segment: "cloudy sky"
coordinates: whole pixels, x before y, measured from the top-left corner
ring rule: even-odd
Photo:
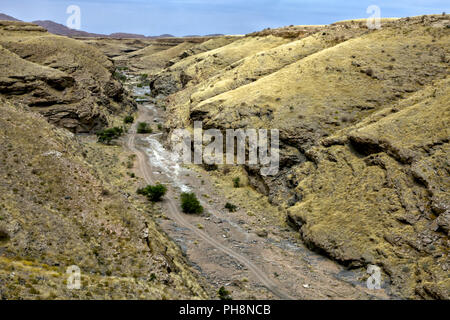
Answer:
[[[335,1],[327,0],[128,0],[0,0],[0,12],[13,16],[23,21],[44,20],[51,20],[65,24],[69,16],[66,12],[66,8],[70,5],[78,5],[81,9],[81,30],[98,33],[126,32],[153,35],[168,33],[179,36],[196,34],[200,35],[216,33],[233,34],[242,34],[263,29],[267,27],[274,28],[294,24],[326,24],[345,19],[369,17],[365,10],[371,5],[376,5],[380,7],[382,17],[401,17],[435,13],[450,12],[450,1],[446,0],[344,0]]]

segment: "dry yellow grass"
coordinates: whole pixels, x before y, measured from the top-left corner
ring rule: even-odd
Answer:
[[[225,68],[235,62],[255,53],[275,47],[288,42],[288,40],[278,37],[269,36],[267,37],[260,37],[242,38],[222,47],[209,51],[185,58],[156,75],[153,80],[151,85],[154,95],[173,93],[182,89],[189,84],[194,85],[220,72]]]

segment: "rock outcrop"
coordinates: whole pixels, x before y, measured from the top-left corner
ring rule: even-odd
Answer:
[[[114,78],[115,67],[112,62],[99,51],[76,40],[48,34],[43,28],[32,24],[17,22],[9,22],[1,21],[0,26],[0,52],[1,58],[0,93],[9,99],[23,103],[46,116],[50,122],[77,133],[94,131],[106,125],[110,114],[117,114],[129,112],[135,107],[134,103],[127,95],[123,89],[122,84]]]

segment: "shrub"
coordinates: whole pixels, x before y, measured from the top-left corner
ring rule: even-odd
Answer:
[[[208,164],[204,163],[203,166],[205,170],[209,172],[212,171],[216,171],[218,168],[219,167],[215,164]]]
[[[203,212],[203,208],[200,203],[195,194],[193,193],[182,193],[181,196],[181,206],[184,213],[195,214],[199,214]]]
[[[124,123],[127,124],[132,124],[134,121],[134,117],[130,115],[126,116],[124,119]]]
[[[232,300],[232,298],[229,291],[224,288],[226,287],[222,286],[218,291],[218,295],[221,301],[222,300]]]
[[[161,198],[166,194],[167,190],[165,186],[161,184],[158,184],[154,186],[149,185],[146,187],[137,191],[138,194],[147,196],[147,197],[150,201],[155,202],[161,201]]]
[[[235,212],[237,210],[237,206],[233,204],[227,202],[225,206],[225,209],[229,210],[231,212]]]
[[[240,179],[241,178],[237,177],[233,179],[233,184],[234,188],[240,188]]]
[[[119,138],[123,133],[123,129],[119,127],[116,127],[107,129],[97,132],[96,134],[98,138],[98,142],[100,143],[107,144],[111,144],[112,141]]]
[[[145,134],[152,133],[153,131],[150,126],[146,123],[144,122],[140,122],[137,127],[137,133],[141,134]]]
[[[163,128],[162,124],[158,124],[158,130],[162,131],[163,129]]]

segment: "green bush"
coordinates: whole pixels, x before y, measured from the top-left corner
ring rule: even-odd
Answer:
[[[235,212],[237,210],[237,206],[233,204],[227,202],[225,206],[225,209],[229,210],[231,212]]]
[[[137,133],[142,134],[148,134],[153,132],[153,131],[149,125],[150,124],[148,124],[144,122],[140,122],[137,127]]]
[[[126,116],[124,119],[124,123],[127,124],[132,124],[134,121],[134,117],[130,115]]]
[[[138,194],[147,196],[147,197],[150,201],[155,202],[161,201],[161,198],[166,194],[167,190],[166,186],[165,186],[161,184],[158,184],[154,186],[149,185],[146,187],[142,189],[137,190]]]
[[[123,133],[123,129],[120,127],[115,127],[113,128],[105,129],[97,132],[96,134],[98,138],[98,142],[101,143],[109,145],[114,140],[119,138]]]
[[[218,291],[218,295],[221,301],[222,300],[232,300],[232,299],[231,295],[229,291],[225,289],[226,288],[222,286]]]
[[[203,212],[203,208],[200,203],[195,194],[193,193],[182,193],[181,196],[181,206],[184,213],[193,214],[199,214]]]

